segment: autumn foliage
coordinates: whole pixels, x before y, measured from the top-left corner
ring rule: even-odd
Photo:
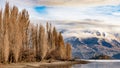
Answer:
[[[52,27],[52,25],[47,23],[45,28],[44,26],[40,24],[36,25],[36,26],[31,24],[29,19],[29,15],[27,11],[25,9],[20,12],[16,6],[14,6],[11,8],[10,8],[8,3],[7,3],[4,10],[0,10],[0,63],[5,63],[22,62],[26,62],[39,61],[51,59],[60,60],[70,60],[71,58],[71,45],[69,43],[65,44],[61,33],[57,32],[56,28],[54,27]]]

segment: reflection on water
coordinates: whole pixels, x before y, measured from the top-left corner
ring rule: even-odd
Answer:
[[[95,62],[93,63],[83,64],[79,65],[81,64],[73,65],[72,68],[120,68],[120,62]]]
[[[120,62],[95,62],[86,64],[82,64],[68,65],[64,65],[50,66],[42,66],[39,68],[120,68]]]

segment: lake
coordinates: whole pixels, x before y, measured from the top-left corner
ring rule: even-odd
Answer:
[[[120,68],[120,60],[86,60],[92,62],[90,63],[86,64],[82,64],[68,65],[61,65],[63,66],[60,65],[56,66],[44,67],[45,68]]]
[[[72,68],[120,68],[120,60],[86,60],[91,62],[92,63],[84,64],[77,64],[72,66]]]
[[[120,68],[120,62],[91,62],[93,63],[83,64],[77,64],[72,66],[71,68]]]

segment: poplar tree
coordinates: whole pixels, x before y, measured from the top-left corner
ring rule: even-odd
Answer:
[[[58,48],[60,57],[61,61],[62,60],[66,59],[66,51],[64,41],[61,33],[59,33],[59,35],[58,40],[59,38],[58,43],[59,47],[58,45],[59,50]]]
[[[3,46],[4,50],[3,48],[4,52],[3,50],[4,58],[5,63],[9,62],[8,61],[9,55],[9,50],[10,46],[9,45],[9,41],[8,36],[9,38],[8,33],[8,28],[9,30],[8,26],[9,18],[10,13],[9,15],[10,11],[9,10],[9,5],[10,4],[6,3],[5,9],[3,17],[3,27],[4,37],[3,42],[4,48]]]
[[[70,44],[68,42],[66,45],[66,59],[69,60],[70,60],[72,56],[71,52],[72,54],[72,48]]]
[[[45,58],[47,51],[46,36],[45,35],[45,28],[41,25],[40,24],[39,31],[39,45],[40,49],[39,47],[40,55],[40,60],[43,60]]]
[[[37,33],[38,27],[37,26],[35,27],[30,28],[32,29],[31,33],[32,32],[31,36],[32,34],[31,38],[32,36],[32,41],[30,42],[32,42],[33,54],[35,58],[38,53],[38,49],[37,44],[38,46],[37,42],[38,44],[37,40],[38,42],[37,37]]]
[[[3,60],[3,34],[2,23],[3,25],[2,18],[2,10],[0,10],[0,62],[4,61]]]
[[[20,35],[21,37],[19,30],[20,29],[18,25],[18,18],[17,20],[18,16],[18,8],[14,6],[11,11],[10,17],[11,15],[10,20],[8,27],[9,25],[9,36],[10,48],[10,52],[14,53],[13,54],[14,59],[11,59],[15,62],[17,62],[19,57],[20,47],[21,45],[22,47],[21,41],[20,37],[21,39]]]

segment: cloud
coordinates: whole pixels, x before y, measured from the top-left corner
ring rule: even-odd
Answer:
[[[35,6],[36,2],[36,0],[23,0],[25,1],[21,0],[1,0],[4,1],[8,2],[12,5],[15,5],[19,7],[21,6],[22,7],[30,7]]]
[[[112,15],[119,16],[120,16],[120,12],[113,12]]]
[[[120,4],[120,0],[23,0],[25,1],[19,0],[7,0],[7,1],[16,3],[21,5],[25,5],[34,6],[38,5],[41,6],[39,5],[50,6],[66,6],[70,7],[75,6],[75,7],[80,6],[91,6],[89,5],[93,6],[96,5],[94,6],[99,5],[108,5],[109,3],[109,5],[113,4],[111,5],[115,4],[113,5]],[[4,0],[2,0],[2,1],[3,1]]]
[[[57,28],[63,29],[70,29],[75,31],[84,30],[96,30],[112,32],[119,32],[120,26],[120,5],[118,5],[120,2],[120,0],[23,0],[25,1],[19,0],[6,0],[9,1],[11,5],[15,5],[19,7],[20,10],[25,8],[26,9],[27,9],[30,15],[31,21],[32,19],[35,23],[36,18],[38,21],[38,19],[46,21],[52,21],[50,22],[58,21],[54,23]],[[3,5],[5,4],[5,0],[0,0],[0,5],[4,6]],[[63,21],[60,21],[61,20]]]
[[[119,4],[120,2],[120,0],[36,0],[38,5],[42,5],[51,6],[76,6],[74,7],[80,6],[84,6],[97,5],[102,5],[115,4]]]
[[[37,7],[37,11],[35,8],[35,12],[36,11],[40,14],[38,15],[43,15],[45,19],[50,20],[60,20],[75,21],[80,21],[82,19],[89,19],[93,20],[106,21],[102,23],[111,24],[116,24],[120,25],[119,23],[120,19],[120,17],[118,13],[120,13],[120,8],[119,10],[120,5],[114,5],[116,6],[110,5],[107,6],[103,6],[89,7],[82,7],[84,8],[78,7],[80,8],[76,7],[78,8],[72,7],[49,7],[45,6],[44,9],[42,9],[39,7]],[[46,12],[42,14],[41,11],[42,11]],[[112,23],[113,22],[115,23]]]

